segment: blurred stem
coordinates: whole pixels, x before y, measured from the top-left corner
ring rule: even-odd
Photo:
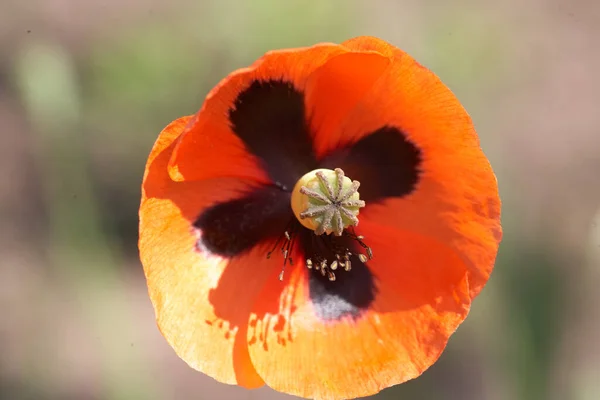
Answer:
[[[36,154],[48,214],[50,261],[70,284],[82,314],[93,329],[96,337],[102,337],[102,348],[97,349],[105,375],[104,398],[114,399],[151,398],[154,391],[144,382],[136,382],[135,375],[130,372],[142,363],[132,350],[126,354],[117,346],[133,336],[133,326],[129,323],[126,312],[115,312],[124,308],[123,289],[119,287],[118,262],[101,225],[101,218],[91,182],[80,123],[80,102],[75,69],[69,54],[55,44],[33,44],[15,61],[21,95],[32,124]]]

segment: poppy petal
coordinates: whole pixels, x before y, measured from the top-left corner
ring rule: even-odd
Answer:
[[[336,319],[323,318],[319,310],[322,302],[330,302],[330,298],[310,292],[310,271],[300,267],[290,272],[285,284],[286,288],[278,299],[274,299],[272,293],[279,293],[281,283],[274,279],[268,280],[254,307],[258,314],[273,302],[278,301],[279,313],[265,316],[252,324],[248,333],[250,340],[249,352],[255,368],[269,386],[277,390],[308,398],[337,399],[362,397],[376,393],[384,388],[415,378],[435,362],[445,347],[449,337],[468,314],[470,303],[466,266],[450,247],[430,238],[411,232],[365,223],[361,228],[376,256],[366,264],[378,283],[374,302],[359,315]]]
[[[340,138],[332,134],[339,125],[390,65],[391,60],[387,57],[375,52],[348,52],[333,57],[311,74],[306,85],[306,106],[312,131],[322,148],[334,148]],[[317,147],[317,157],[322,156]]]
[[[347,168],[362,172],[353,165],[364,166],[361,179],[361,198],[363,187],[379,188],[379,194],[391,195],[381,204],[369,204],[361,213],[362,220],[371,218],[374,222],[425,235],[452,246],[468,265],[471,295],[476,297],[490,276],[501,239],[500,212],[501,206],[496,178],[489,162],[482,150],[471,119],[454,94],[430,71],[419,64],[407,54],[382,40],[370,37],[360,37],[342,44],[353,51],[376,51],[393,59],[392,64],[374,84],[335,132],[326,140],[315,137],[317,152],[330,155],[334,159],[338,145],[330,149],[331,143],[340,143],[352,152]],[[393,145],[380,157],[368,146],[361,146],[372,134],[395,129],[407,146]],[[414,185],[412,190],[400,190],[412,181]],[[407,151],[411,144],[415,151]],[[396,192],[389,189],[397,186]],[[404,174],[397,168],[404,168]]]
[[[422,157],[421,151],[405,134],[395,127],[385,126],[360,138],[357,142],[336,149],[321,160],[320,167],[329,169],[340,168],[344,170],[347,175],[360,182],[360,196],[370,206],[374,203],[382,201],[390,197],[405,197],[414,191],[420,178]]]
[[[370,51],[378,53],[386,57],[402,57],[405,53],[398,48],[379,38],[370,36],[360,36],[358,37],[352,38],[341,43],[342,46],[352,51]]]
[[[341,46],[332,44],[321,44],[307,48],[269,52],[250,67],[236,71],[227,77],[209,93],[203,106],[181,137],[170,161],[169,172],[172,178],[177,181],[206,179],[212,177],[228,176],[243,177],[260,182],[274,182],[291,189],[298,178],[315,166],[309,130],[305,122],[304,90],[308,76],[329,59],[348,50]]]
[[[185,117],[173,122],[162,131],[149,157],[144,177],[140,210],[140,255],[158,325],[163,335],[179,356],[192,367],[222,382],[239,385],[251,388],[262,386],[264,382],[257,374],[250,361],[246,341],[247,320],[249,311],[245,305],[253,302],[261,287],[264,279],[260,273],[267,268],[247,269],[242,266],[250,261],[246,258],[241,258],[235,262],[196,249],[198,231],[192,228],[193,222],[202,211],[217,201],[233,197],[247,188],[247,183],[234,179],[209,180],[200,182],[175,182],[170,179],[167,170],[168,161],[177,139],[192,117]],[[237,279],[227,278],[233,274]]]

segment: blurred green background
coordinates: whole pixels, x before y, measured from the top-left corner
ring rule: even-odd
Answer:
[[[381,392],[375,399],[554,399],[593,400],[600,398],[600,56],[600,3],[593,0],[476,1],[310,0],[173,0],[90,0],[1,0],[0,9],[0,265],[0,399],[291,399],[266,388],[253,391],[222,385],[188,368],[170,349],[157,330],[137,253],[137,213],[144,162],[158,133],[172,119],[196,112],[209,89],[235,68],[246,66],[269,49],[309,45],[322,41],[338,42],[362,34],[376,35],[404,49],[435,72],[452,88],[472,115],[484,147],[497,173],[504,203],[503,216],[505,236],[493,276],[438,363],[417,380]]]

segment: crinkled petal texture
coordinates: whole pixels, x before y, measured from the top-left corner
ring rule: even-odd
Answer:
[[[424,235],[451,246],[463,259],[467,267],[471,297],[475,297],[489,279],[502,235],[500,220],[501,206],[496,178],[489,162],[482,150],[471,119],[453,93],[430,71],[419,64],[409,55],[379,39],[368,37],[360,37],[344,42],[344,46],[355,51],[373,51],[392,59],[392,64],[368,90],[342,123],[316,138],[315,146],[319,154],[325,154],[344,143],[355,142],[384,125],[400,127],[409,140],[418,146],[422,155],[421,172],[417,188],[411,195],[401,198],[390,198],[381,204],[367,208],[361,218]],[[338,86],[344,86],[349,82],[339,81]],[[353,175],[358,179],[360,172]]]
[[[233,73],[212,90],[198,114],[176,120],[161,132],[146,165],[140,211],[140,254],[160,330],[179,356],[194,368],[222,382],[253,388],[266,384],[277,390],[307,398],[340,399],[362,397],[417,377],[437,360],[451,335],[467,315],[471,302],[490,277],[501,236],[500,203],[495,176],[480,146],[470,118],[453,94],[436,76],[400,50],[376,38],[360,37],[339,45],[323,44],[308,48],[271,52],[250,67]],[[278,280],[283,260],[265,257],[290,222],[289,191],[303,174],[318,167],[343,168],[347,176],[361,181],[361,197],[367,201],[357,229],[372,249],[375,257],[364,264],[354,257],[352,271],[340,271],[337,282],[322,282],[320,274],[298,262],[287,266],[283,281]],[[290,253],[295,261],[307,258],[312,232],[299,240]]]
[[[368,264],[378,281],[378,293],[366,312],[360,317],[325,322],[320,319],[309,294],[305,271],[296,269],[282,297],[279,315],[267,316],[259,326],[248,331],[249,339],[256,338],[256,328],[264,338],[263,344],[250,345],[250,355],[255,368],[269,386],[281,391],[304,397],[320,399],[344,399],[360,397],[375,393],[384,388],[415,378],[436,361],[444,348],[449,337],[466,316],[470,305],[465,267],[461,260],[450,248],[424,236],[375,225],[360,221],[376,256]],[[264,309],[271,300],[269,294],[277,291],[279,281],[273,279],[267,281],[255,310]]]
[[[243,264],[250,260],[240,259],[231,267],[239,272],[227,281],[229,291],[218,291],[217,287],[226,277],[223,271],[230,268],[230,262],[202,251],[195,251],[198,235],[192,228],[191,223],[201,211],[221,196],[232,196],[247,185],[236,179],[216,181],[180,182],[172,181],[168,174],[168,162],[174,147],[174,143],[191,118],[182,118],[175,121],[163,130],[156,143],[149,158],[145,174],[140,213],[140,236],[139,243],[141,259],[147,280],[151,300],[155,309],[158,325],[163,335],[179,356],[191,366],[223,382],[250,387],[261,387],[264,383],[251,364],[245,339],[248,313],[265,277],[259,275],[268,271],[268,267],[252,269],[244,268]],[[211,303],[216,297],[227,297],[220,309],[216,311]]]

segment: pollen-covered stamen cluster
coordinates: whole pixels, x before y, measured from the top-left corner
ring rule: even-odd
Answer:
[[[317,271],[320,271],[322,275],[327,277],[330,281],[335,281],[336,279],[335,271],[339,268],[347,271],[351,271],[351,264],[350,257],[352,253],[346,249],[346,251],[342,253],[336,253],[335,259],[328,265],[328,260],[319,255],[314,255],[313,258],[306,258],[305,264],[308,269],[313,269]]]
[[[355,241],[365,250],[366,254],[353,252],[347,247],[347,241],[332,235],[324,235],[315,238],[316,243],[311,257],[305,259],[305,264],[308,269],[313,269],[320,272],[322,276],[326,277],[331,281],[336,281],[336,272],[339,270],[350,271],[352,268],[351,256],[356,256],[363,264],[374,257],[372,251],[363,241],[364,237],[356,234],[353,229],[352,232],[344,231],[342,235]],[[328,259],[324,254],[329,255]]]

